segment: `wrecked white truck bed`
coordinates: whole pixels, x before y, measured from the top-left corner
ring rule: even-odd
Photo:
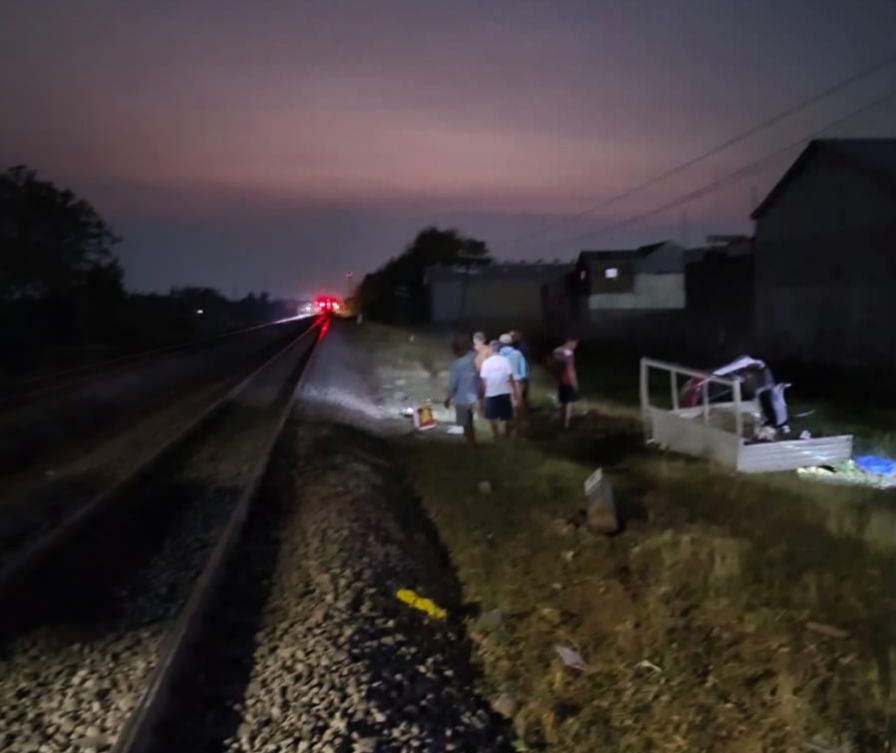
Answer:
[[[757,401],[742,399],[740,381],[647,358],[641,360],[640,375],[641,407],[647,442],[677,452],[710,459],[736,470],[749,473],[792,470],[802,467],[837,464],[851,457],[853,438],[849,435],[766,441],[754,441],[757,425],[761,420],[761,411]],[[680,378],[702,380],[703,398],[700,405],[692,407],[680,407]],[[659,380],[665,382],[664,373],[668,375],[668,391],[662,407],[653,399],[651,387]],[[718,385],[732,399],[719,402],[709,402],[710,385]]]

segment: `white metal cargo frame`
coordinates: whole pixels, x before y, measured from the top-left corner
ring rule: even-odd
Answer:
[[[712,459],[738,471],[750,473],[792,470],[802,467],[840,463],[852,456],[852,435],[764,442],[747,441],[743,430],[761,410],[756,400],[742,400],[740,380],[721,377],[669,363],[642,358],[640,368],[640,397],[646,442],[681,453]],[[672,410],[651,405],[648,380],[651,370],[669,372]],[[703,405],[681,408],[679,402],[678,375],[703,380]],[[720,384],[730,390],[733,401],[708,403],[709,384]],[[733,431],[719,422],[726,421],[733,426]]]

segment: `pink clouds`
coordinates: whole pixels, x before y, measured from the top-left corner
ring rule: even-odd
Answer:
[[[551,218],[574,213],[637,184],[853,70],[891,47],[896,14],[890,0],[866,0],[859,16],[848,0],[833,0],[819,13],[813,0],[720,3],[716,0],[604,2],[600,0],[519,0],[485,3],[474,0],[286,0],[253,4],[231,0],[44,0],[4,4],[0,14],[0,99],[7,107],[0,125],[0,160],[30,163],[46,175],[87,194],[126,234],[131,267],[155,285],[179,265],[195,263],[194,280],[222,242],[218,224],[228,221],[227,239],[252,237],[274,217],[283,254],[270,264],[289,266],[295,237],[306,249],[344,255],[352,267],[376,265],[426,222],[468,223],[500,253],[522,254],[508,241]],[[745,149],[588,218],[525,248],[525,255],[570,257],[584,231],[633,215],[700,185],[780,142],[766,134]],[[740,185],[689,208],[690,215],[721,231],[744,222],[749,209],[749,187]],[[676,212],[606,240],[624,244],[680,225]],[[759,194],[775,179],[779,164],[758,179]],[[172,258],[161,262],[150,251],[158,242]],[[351,214],[351,234],[333,215]],[[230,240],[236,270],[240,249]]]

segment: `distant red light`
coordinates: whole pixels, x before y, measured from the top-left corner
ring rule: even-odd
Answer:
[[[338,311],[340,307],[337,299],[325,296],[320,296],[315,299],[315,306],[318,311],[324,313]]]

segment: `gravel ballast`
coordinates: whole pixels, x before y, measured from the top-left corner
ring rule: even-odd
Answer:
[[[473,689],[475,677],[462,627],[458,587],[440,545],[380,439],[356,427],[332,422],[316,412],[298,412],[283,436],[265,486],[236,557],[237,566],[205,631],[207,637],[175,703],[178,720],[157,750],[298,751],[509,751],[503,724]],[[433,619],[396,598],[399,588],[409,588],[449,611],[447,620]]]
[[[106,489],[129,476],[173,438],[190,427],[201,415],[255,370],[307,324],[289,323],[225,338],[218,345],[172,353],[103,374],[19,406],[0,406],[0,531],[0,568],[9,565],[17,556]]]
[[[157,661],[159,643],[173,623],[242,489],[249,482],[252,467],[268,438],[287,399],[304,347],[300,346],[265,370],[240,396],[235,403],[147,478],[137,491],[118,501],[113,511],[57,556],[18,603],[3,605],[6,610],[0,657],[0,749],[13,753],[50,753],[104,751],[110,749],[130,711],[134,708]]]
[[[341,753],[400,751],[511,751],[507,724],[476,691],[478,680],[463,627],[466,610],[450,563],[428,518],[422,513],[386,437],[407,431],[407,424],[382,412],[365,357],[346,338],[347,323],[336,323],[308,370],[296,410],[282,437],[220,601],[210,618],[193,666],[186,669],[168,731],[155,750],[262,751]],[[447,620],[434,619],[397,598],[398,589],[410,589],[447,611]]]

